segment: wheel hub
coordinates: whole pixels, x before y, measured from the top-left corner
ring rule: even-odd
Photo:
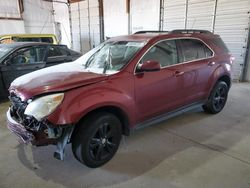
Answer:
[[[102,144],[106,144],[107,140],[106,138],[103,138],[101,141]]]

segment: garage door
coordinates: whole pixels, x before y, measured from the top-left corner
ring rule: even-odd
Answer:
[[[221,36],[236,59],[236,62],[233,67],[233,74],[234,78],[238,80],[241,77],[245,58],[246,52],[247,41],[248,35],[249,22],[250,0],[219,0],[217,5],[215,27],[214,32],[219,34]]]
[[[112,37],[120,35],[127,35],[128,33],[128,14],[126,11],[126,1],[124,0],[116,0],[114,4],[114,0],[105,0],[103,1],[104,11],[104,34],[105,38],[110,37]]]
[[[131,31],[129,32],[134,33],[140,30],[158,30],[159,28],[159,17],[160,1],[150,0],[144,1],[146,0],[130,0],[131,13],[130,17]]]
[[[213,29],[214,16],[215,0],[209,0],[211,1],[205,0],[190,0],[188,1],[187,12],[187,19],[186,28],[189,29],[196,28],[208,30],[212,31]]]
[[[250,1],[248,0],[181,0],[163,0],[163,30],[184,29],[206,29],[214,32],[220,35],[227,45],[229,49],[236,59],[233,68],[233,78],[238,81],[242,75],[243,66],[245,58],[249,27],[249,23]]]
[[[186,0],[163,0],[163,30],[173,30],[179,28],[185,28],[186,20]]]
[[[88,51],[99,44],[100,44],[100,22],[99,9],[99,5],[98,0],[90,0],[86,1],[82,1],[78,3],[72,3],[71,6],[71,17],[72,37],[73,49],[77,51],[80,51],[84,53]]]

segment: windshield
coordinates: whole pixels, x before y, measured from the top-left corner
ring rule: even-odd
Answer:
[[[0,46],[0,59],[1,59],[10,52],[13,48],[8,47],[4,46]]]
[[[102,74],[113,74],[120,71],[145,44],[144,42],[135,42],[124,41],[120,41],[116,42],[107,42],[100,45],[83,56],[76,61],[83,64],[86,71]]]

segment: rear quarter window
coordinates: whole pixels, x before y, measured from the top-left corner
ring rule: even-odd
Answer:
[[[212,41],[213,44],[222,50],[226,53],[229,53],[230,52],[226,45],[221,38],[214,38]]]

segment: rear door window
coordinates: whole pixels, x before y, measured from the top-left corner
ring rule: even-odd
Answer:
[[[66,55],[66,54],[63,53],[61,49],[60,51],[60,48],[56,46],[50,46],[48,52],[48,57],[54,57]]]
[[[56,47],[60,49],[58,50],[60,50],[62,54],[67,56],[71,55],[69,49],[68,50],[67,46],[58,46]]]
[[[202,59],[208,58],[213,56],[213,53],[202,41],[194,39],[182,39],[178,40],[178,43],[182,52],[182,54],[181,61],[184,62],[192,61]]]

